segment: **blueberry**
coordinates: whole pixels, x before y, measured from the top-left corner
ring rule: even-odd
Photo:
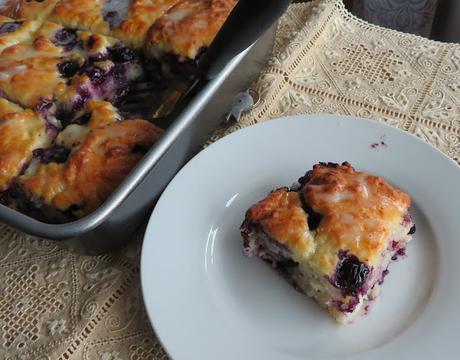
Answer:
[[[59,71],[63,77],[68,78],[72,77],[76,74],[80,67],[79,63],[77,61],[73,60],[68,60],[57,65]]]
[[[17,21],[13,22],[8,22],[0,24],[0,34],[8,33],[16,31],[19,27],[20,28],[23,23],[22,21]]]
[[[335,282],[336,287],[342,289],[345,293],[349,294],[353,294],[357,292],[366,281],[369,275],[369,270],[368,266],[359,260],[356,256],[352,255],[347,255],[339,262],[336,269]]]
[[[73,103],[73,104],[71,112],[74,113],[82,109],[85,104],[87,101],[91,96],[90,91],[89,93],[88,89],[82,87],[78,87],[77,89],[77,93],[78,95]]]
[[[97,67],[91,67],[87,69],[86,69],[85,73],[87,74],[91,81],[92,82],[96,84],[100,84],[104,82],[105,78],[105,74],[103,70]]]
[[[308,222],[309,228],[310,230],[314,230],[318,228],[320,223],[322,219],[322,215],[314,211],[311,207],[306,201],[305,197],[302,191],[300,191],[300,199],[302,203],[303,210],[308,214]]]
[[[121,63],[133,61],[136,57],[136,53],[132,50],[129,48],[122,46],[115,46],[108,49],[111,59],[115,62]]]
[[[93,48],[96,43],[96,37],[95,35],[91,35],[88,39],[87,44],[87,46],[89,49]]]
[[[124,65],[122,64],[117,64],[110,70],[111,75],[113,75],[114,79],[120,81],[123,85],[126,81],[126,69]]]
[[[415,223],[410,229],[408,233],[408,235],[411,235],[415,233],[416,232],[416,228]]]
[[[33,156],[41,161],[41,163],[47,164],[50,163],[64,163],[67,159],[69,155],[70,151],[64,147],[59,145],[54,145],[48,148],[41,148],[33,150]]]
[[[55,37],[53,43],[58,46],[63,46],[65,50],[65,51],[69,51],[73,49],[78,43],[77,35],[76,34],[76,30],[67,28],[64,28],[55,33]]]

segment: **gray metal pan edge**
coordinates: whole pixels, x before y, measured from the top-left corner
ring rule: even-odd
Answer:
[[[212,131],[218,127],[222,120],[222,116],[229,107],[234,95],[247,87],[257,74],[272,48],[276,26],[272,26],[255,44],[232,59],[221,73],[198,93],[172,123],[161,138],[124,180],[111,196],[93,213],[74,222],[62,224],[48,224],[34,219],[0,204],[0,221],[31,235],[57,240],[64,240],[67,245],[78,248],[87,253],[97,253],[104,252],[124,244],[144,220],[146,216],[152,208],[155,200],[181,167],[193,156]]]

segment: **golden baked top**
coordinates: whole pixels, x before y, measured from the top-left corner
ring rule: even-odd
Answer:
[[[168,52],[180,66],[183,59],[194,59],[200,50],[209,45],[238,0],[18,0],[0,7],[0,160],[2,175],[0,181],[1,201],[26,212],[33,207],[32,216],[47,218],[56,215],[65,220],[68,214],[79,217],[92,211],[104,200],[161,134],[160,130],[145,120],[124,120],[136,116],[128,107],[119,113],[115,106],[123,108],[125,98],[135,81],[141,82],[138,88],[161,92],[166,86],[142,86],[147,77],[146,68],[154,81],[166,78],[165,66],[156,67],[156,61],[145,56],[142,51],[161,56]],[[187,73],[188,68],[179,67],[179,73]],[[154,39],[155,28],[160,32],[158,38]],[[147,34],[152,35],[147,47]]]
[[[295,249],[295,254],[305,257],[312,251],[313,239],[308,226],[308,216],[303,209],[298,193],[284,188],[273,191],[262,201],[251,207],[246,214],[246,218],[252,223],[256,223],[261,226],[264,230],[282,244],[287,246],[292,249]]]
[[[53,10],[55,6],[60,0],[16,0],[17,6],[11,11],[10,16],[20,19],[30,19],[37,20],[41,22],[45,20],[50,14]]]
[[[382,256],[392,239],[391,234],[399,228],[411,204],[411,199],[407,194],[393,187],[380,177],[368,173],[355,171],[348,162],[341,165],[319,163],[300,180],[301,187],[298,192],[281,189],[275,191],[249,209],[246,215],[246,222],[260,227],[276,241],[288,247],[295,259],[308,258],[308,264],[320,273],[331,275],[336,267],[340,252],[349,252],[371,266],[376,266],[381,262]]]
[[[32,108],[36,106],[42,98],[52,99],[54,94],[58,93],[64,89],[66,85],[65,80],[61,78],[58,69],[58,64],[63,61],[59,56],[53,57],[53,53],[56,49],[53,44],[46,42],[42,42],[36,46],[20,44],[10,47],[4,50],[0,58],[0,88],[7,96],[11,100],[21,104],[23,106]]]
[[[205,0],[201,1],[189,0],[180,0],[177,4],[156,21],[149,31],[146,47],[147,53],[155,57],[160,57],[164,54],[174,54],[184,59],[194,59],[201,49],[208,47],[224,23],[230,13],[236,4],[238,0]]]
[[[0,53],[6,48],[13,45],[30,40],[37,29],[39,25],[39,23],[35,21],[27,20],[15,20],[11,18],[0,15]]]
[[[47,129],[45,120],[38,114],[30,110],[24,110],[4,99],[0,98],[0,192],[6,190],[14,178],[19,175],[24,166],[31,160],[33,152],[36,148],[47,147],[51,143],[52,135]]]
[[[100,0],[62,0],[55,8],[49,19],[56,22],[71,28],[76,28],[117,37],[129,45],[136,48],[141,48],[144,44],[146,34],[149,27],[166,11],[179,0],[135,0],[131,1],[125,0],[114,1]]]
[[[63,152],[67,149],[69,154],[55,162],[43,163],[30,167],[18,180],[25,191],[45,204],[62,211],[72,209],[72,213],[77,217],[81,217],[95,210],[115,189],[142,157],[147,150],[154,144],[161,134],[161,130],[145,120],[135,120],[117,121],[118,117],[111,104],[92,102],[88,105],[92,109],[91,118],[86,125],[72,125],[71,131],[66,128],[58,137],[55,147]]]

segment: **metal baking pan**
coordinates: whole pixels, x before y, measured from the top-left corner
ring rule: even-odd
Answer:
[[[34,219],[0,204],[0,221],[31,235],[55,240],[89,254],[101,253],[115,249],[125,244],[144,221],[152,209],[156,200],[166,186],[178,171],[192,156],[198,152],[203,143],[222,122],[224,113],[230,109],[230,104],[236,94],[248,87],[260,70],[272,48],[276,29],[275,24],[262,35],[256,43],[232,59],[216,77],[197,90],[190,100],[175,110],[174,119],[161,138],[124,180],[112,195],[93,213],[74,222],[62,224],[48,224]]]

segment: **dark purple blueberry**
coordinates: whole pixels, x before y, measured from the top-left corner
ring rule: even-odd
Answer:
[[[397,253],[398,256],[405,256],[406,254],[406,248],[402,248],[398,250]]]
[[[125,77],[126,73],[126,69],[124,64],[116,64],[111,68],[110,73],[114,78],[114,79],[119,80],[124,82],[126,81]]]
[[[108,53],[106,52],[101,52],[96,54],[88,56],[87,61],[89,62],[87,63],[92,63],[100,61],[103,61],[107,59],[108,55]]]
[[[73,120],[72,119],[72,124],[83,125],[88,123],[91,117],[91,113],[87,113],[83,115]]]
[[[310,230],[314,230],[318,228],[320,223],[322,219],[322,215],[314,211],[308,203],[306,202],[305,197],[302,191],[299,192],[302,205],[302,206],[304,210],[308,215],[308,223]]]
[[[87,69],[86,68],[85,72],[88,76],[91,81],[92,82],[96,84],[100,84],[104,82],[105,78],[105,72],[101,69],[97,67],[91,67]]]
[[[323,166],[321,167],[336,168],[340,166],[338,163],[329,162],[325,163],[327,162],[319,162],[319,165]]]
[[[97,39],[96,41],[96,36],[94,35],[92,35],[88,38],[87,43],[87,48],[89,48],[89,49],[93,48],[96,43]]]
[[[408,235],[412,235],[416,232],[416,228],[415,223],[410,229],[408,233]]]
[[[78,45],[79,42],[76,34],[76,30],[67,28],[63,28],[56,33],[55,36],[53,43],[58,46],[63,46],[65,50],[65,51],[69,51],[73,49],[74,47]]]
[[[47,164],[50,163],[64,163],[67,159],[69,155],[70,151],[64,147],[59,145],[54,145],[48,148],[43,148],[37,149],[33,151],[33,156],[41,161],[41,163]]]
[[[91,95],[87,88],[79,87],[78,86],[77,91],[78,96],[76,99],[73,104],[71,112],[74,113],[82,109],[87,100],[91,97]]]
[[[359,260],[356,256],[352,255],[347,255],[339,262],[336,269],[335,280],[335,285],[339,288],[343,290],[347,294],[353,294],[357,292],[362,286],[366,281],[370,272],[368,266]],[[339,253],[339,257],[341,256]]]
[[[130,62],[134,61],[136,57],[136,53],[134,51],[127,47],[123,46],[115,46],[108,49],[110,57],[115,63],[121,63]]]
[[[1,23],[0,26],[0,34],[8,33],[16,31],[19,27],[20,28],[23,23],[22,21],[15,21],[13,22],[9,22]]]
[[[387,269],[386,269],[382,271],[381,277],[378,282],[381,286],[383,284],[385,277],[389,274],[389,270]]]
[[[62,76],[66,78],[70,78],[74,76],[76,74],[80,67],[79,63],[75,60],[68,60],[57,65],[59,71]]]
[[[298,179],[299,184],[303,185],[309,182],[313,174],[313,172],[312,170],[308,170],[305,175],[302,177]]]

